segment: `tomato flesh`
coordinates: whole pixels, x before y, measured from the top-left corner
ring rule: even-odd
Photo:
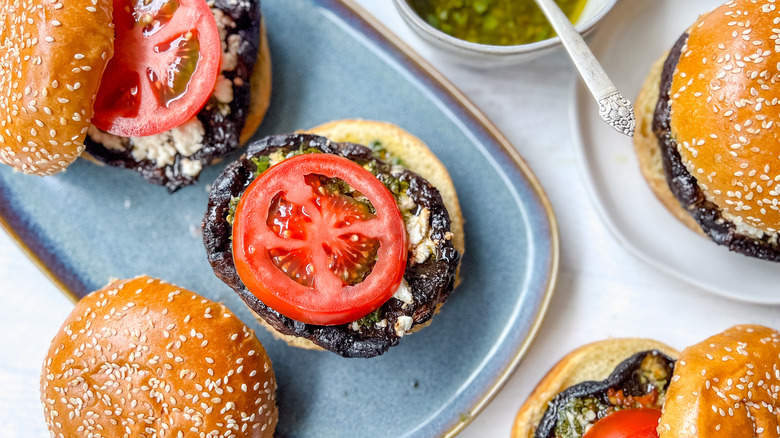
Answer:
[[[587,432],[583,438],[658,438],[657,429],[661,414],[661,410],[650,408],[639,408],[635,409],[625,409],[616,411],[609,414],[595,423]]]
[[[221,52],[221,42],[214,15],[204,0],[114,0],[115,52],[104,72],[94,105],[93,124],[100,129],[119,136],[145,136],[157,134],[183,124],[199,111],[210,97],[219,71]]]
[[[298,321],[319,325],[331,325],[347,323],[360,319],[386,302],[398,288],[402,280],[407,258],[406,232],[402,216],[391,193],[376,177],[356,163],[332,154],[314,153],[290,158],[270,168],[249,185],[237,205],[233,227],[233,254],[239,277],[251,292],[267,305],[282,314]],[[325,182],[334,180],[353,189],[348,193],[342,193]]]

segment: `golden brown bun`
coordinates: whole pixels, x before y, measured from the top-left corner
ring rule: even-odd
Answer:
[[[778,4],[764,0],[733,0],[699,18],[689,30],[689,38],[673,77],[671,89],[671,132],[678,144],[681,157],[689,172],[696,177],[707,199],[716,203],[733,222],[741,221],[757,229],[772,232],[780,229],[780,208],[776,204],[780,199],[780,189],[776,188],[780,179],[780,117],[775,106],[780,95],[777,66],[780,61],[780,53],[776,48]]]
[[[414,135],[391,123],[356,119],[346,119],[329,122],[310,129],[304,132],[323,136],[335,142],[349,142],[366,145],[379,141],[386,150],[403,161],[405,167],[426,179],[440,192],[451,219],[451,231],[453,235],[453,246],[462,255],[465,251],[465,241],[462,214],[453,182],[446,168],[436,156],[430,150],[427,145]]]
[[[49,175],[62,171],[81,154],[85,137],[93,112],[92,107],[106,64],[113,55],[112,1],[106,0],[85,0],[53,1],[33,0],[27,3],[5,1],[0,8],[0,39],[3,43],[0,53],[0,97],[0,118],[3,124],[0,128],[0,160],[27,174]]]
[[[41,382],[41,397],[47,423],[54,436],[96,436],[111,437],[134,436],[192,436],[192,430],[241,437],[272,437],[278,417],[275,399],[276,384],[270,361],[255,334],[224,306],[201,297],[194,293],[148,277],[116,281],[84,298],[78,303],[53,340],[43,367]]]
[[[644,83],[636,100],[635,111],[637,122],[637,126],[634,138],[634,147],[642,174],[655,195],[668,210],[679,220],[693,230],[703,235],[704,233],[699,225],[694,219],[681,205],[670,189],[664,171],[660,147],[652,127],[654,114],[660,91],[660,83],[663,66],[668,54],[664,54],[661,58],[654,63]]]
[[[680,354],[676,350],[662,343],[650,339],[632,338],[618,338],[599,341],[582,346],[567,355],[557,363],[537,385],[517,414],[511,434],[512,438],[532,438],[537,427],[547,408],[547,404],[559,393],[570,386],[586,381],[598,381],[606,379],[619,363],[636,353],[643,351],[656,349],[675,359]]]
[[[245,124],[240,134],[240,143],[244,144],[250,139],[258,128],[266,113],[270,103],[272,73],[270,52],[267,38],[265,21],[262,17],[260,28],[260,46],[256,63],[250,79],[251,89],[250,107]]]
[[[780,333],[766,327],[745,325],[732,328],[684,350],[675,368],[675,374],[668,390],[659,427],[660,438],[753,438],[776,438],[780,435],[778,410],[780,407]]]

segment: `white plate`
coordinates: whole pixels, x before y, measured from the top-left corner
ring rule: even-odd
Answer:
[[[674,218],[653,195],[641,175],[630,139],[615,132],[600,119],[594,101],[582,83],[578,81],[574,88],[572,115],[576,151],[588,190],[602,218],[619,241],[640,258],[662,271],[685,280],[710,292],[748,302],[780,304],[780,264],[759,260],[734,253],[691,231]],[[666,52],[699,15],[718,6],[723,0],[621,0],[590,40],[590,46],[618,88],[630,99],[637,95],[651,64]]]

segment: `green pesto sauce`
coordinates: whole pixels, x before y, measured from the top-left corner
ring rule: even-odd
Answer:
[[[436,28],[459,39],[476,43],[492,45],[517,45],[539,41],[553,37],[555,33],[545,17],[533,0],[406,0],[409,4],[423,19]],[[587,0],[554,0],[573,23],[577,21]]]

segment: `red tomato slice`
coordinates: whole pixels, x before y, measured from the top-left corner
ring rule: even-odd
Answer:
[[[204,0],[114,0],[115,52],[104,73],[94,106],[93,124],[103,130],[119,136],[148,136],[168,130],[180,125],[194,116],[203,106],[211,95],[219,72],[221,52],[221,41],[214,16]]]
[[[313,153],[290,158],[270,168],[249,185],[237,205],[233,227],[233,257],[240,278],[250,291],[265,304],[287,317],[306,323],[320,325],[336,325],[358,320],[384,304],[396,291],[402,280],[407,258],[407,239],[403,219],[392,194],[377,178],[358,164],[336,155],[321,153]],[[364,196],[370,204],[333,190],[321,180],[339,179]]]
[[[613,412],[595,423],[582,438],[659,438],[656,430],[661,414],[660,410],[649,408],[639,408],[637,409],[626,409]]]

